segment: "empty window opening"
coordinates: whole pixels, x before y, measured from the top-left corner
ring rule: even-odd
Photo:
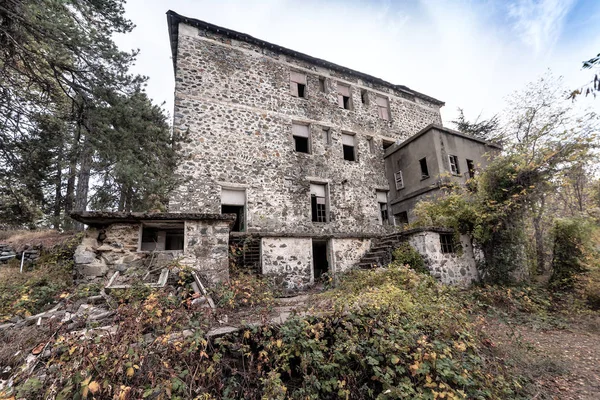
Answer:
[[[469,178],[474,178],[475,176],[475,168],[474,161],[472,160],[467,159],[466,161]]]
[[[379,206],[381,221],[382,224],[388,224],[389,222],[388,220],[389,218],[387,202],[387,192],[383,191],[378,191],[376,192],[377,196],[377,199]]]
[[[326,191],[326,185],[322,184],[310,184],[311,204],[311,214],[313,222],[327,222],[328,220],[327,210]]]
[[[453,234],[440,234],[440,240],[441,250],[443,254],[455,253],[456,249],[455,241],[454,236]]]
[[[352,105],[350,93],[350,87],[339,83],[337,84],[338,98],[338,104],[340,108],[342,108],[350,110],[352,109]]]
[[[290,74],[290,92],[293,96],[302,98],[306,98],[306,75],[301,73],[292,71]]]
[[[325,145],[331,145],[332,143],[331,132],[330,128],[323,128],[323,140]]]
[[[245,215],[246,197],[245,190],[222,189],[221,198],[221,214],[236,214],[236,219],[232,228],[231,231],[236,232],[241,232],[245,231]]]
[[[388,120],[390,119],[389,104],[389,102],[387,98],[382,96],[376,96],[376,101],[378,109],[378,114],[381,119]]]
[[[398,171],[394,173],[394,177],[396,190],[400,190],[404,188],[404,185],[402,171]]]
[[[457,156],[453,155],[448,155],[450,170],[452,174],[456,175],[460,174],[460,172],[458,160]]]
[[[350,161],[356,161],[355,140],[355,135],[346,134],[342,134],[343,155],[345,160]]]
[[[314,277],[315,281],[321,278],[322,275],[329,272],[328,247],[326,241],[312,240],[313,265]]]
[[[394,222],[396,226],[401,226],[409,223],[408,217],[408,213],[405,211],[404,211],[394,214]]]
[[[419,160],[421,171],[421,179],[424,179],[429,177],[429,175],[427,163],[426,158],[423,158]]]
[[[382,142],[382,146],[384,150],[385,150],[394,144],[394,141],[383,140]]]
[[[184,222],[170,223],[157,223],[144,224],[142,228],[142,233],[140,251],[180,251],[184,249]]]
[[[375,152],[374,140],[373,137],[368,137],[367,139],[369,150],[371,154],[374,154]]]
[[[368,92],[364,89],[362,89],[361,92],[361,100],[362,104],[369,105],[369,103]]]
[[[310,143],[309,138],[310,134],[308,125],[305,125],[293,123],[292,126],[292,133],[294,141],[295,147],[296,152],[306,153],[310,154]]]
[[[324,77],[320,77],[319,80],[319,87],[320,91],[324,93],[326,90],[325,79]]]

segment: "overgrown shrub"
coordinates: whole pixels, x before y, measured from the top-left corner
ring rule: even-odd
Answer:
[[[409,265],[413,269],[418,272],[423,273],[429,273],[429,271],[425,265],[424,260],[420,253],[413,248],[409,243],[404,242],[399,245],[393,252],[393,262],[402,265]]]
[[[58,393],[58,398],[94,398],[305,399],[337,398],[354,399],[396,399],[523,398],[518,380],[507,375],[505,367],[491,358],[480,344],[454,289],[442,286],[429,276],[420,274],[404,266],[392,266],[386,270],[352,271],[341,278],[339,287],[314,299],[318,315],[294,316],[281,325],[249,326],[236,333],[212,339],[205,337],[210,310],[194,308],[158,291],[142,302],[119,307],[117,331],[109,334],[98,331],[87,340],[65,335],[59,336],[52,346],[52,355],[45,373],[43,392],[29,398],[46,398]],[[26,390],[22,382],[16,380],[17,390]]]
[[[525,236],[523,216],[525,203],[530,200],[530,194],[540,177],[538,172],[528,165],[520,156],[499,156],[487,166],[486,170],[471,180],[468,190],[458,186],[447,187],[445,195],[433,200],[419,202],[414,210],[418,218],[414,224],[418,226],[439,226],[451,228],[458,234],[469,234],[483,253],[484,257],[478,268],[482,273],[482,277],[486,282],[504,284],[514,283],[517,272],[526,267],[524,240]]]
[[[41,312],[49,308],[58,301],[61,293],[72,285],[73,271],[73,254],[82,237],[77,235],[49,250],[44,250],[31,269],[26,270],[20,274],[18,263],[14,262],[0,269],[0,323],[15,315],[24,317]]]
[[[554,244],[552,264],[553,273],[550,280],[550,284],[552,288],[560,290],[570,290],[574,288],[577,275],[586,271],[586,263],[585,259],[590,244],[589,240],[592,229],[591,224],[587,221],[580,219],[557,219],[554,224],[553,231]]]
[[[211,291],[217,306],[228,309],[232,309],[252,307],[268,307],[272,305],[274,301],[274,295],[273,290],[268,280],[256,275],[242,272],[238,272],[232,276],[230,280],[218,283]]]

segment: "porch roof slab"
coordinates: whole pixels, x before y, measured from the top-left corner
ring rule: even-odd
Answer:
[[[90,226],[103,226],[118,223],[136,223],[144,221],[228,221],[231,227],[236,218],[235,214],[187,213],[153,212],[116,212],[94,211],[75,211],[69,215],[75,220]]]

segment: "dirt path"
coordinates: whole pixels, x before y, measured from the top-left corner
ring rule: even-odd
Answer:
[[[517,361],[517,370],[535,381],[534,399],[552,399],[569,400],[576,399],[595,400],[600,398],[600,320],[583,323],[578,322],[569,324],[567,329],[540,330],[524,325],[508,325],[497,320],[487,318],[484,331],[492,338],[500,353],[509,354]]]

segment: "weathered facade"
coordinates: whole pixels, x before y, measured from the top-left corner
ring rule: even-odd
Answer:
[[[391,215],[395,221],[396,225],[411,222],[413,216],[411,212],[418,201],[426,197],[438,195],[440,187],[443,183],[454,182],[460,184],[464,184],[489,162],[490,158],[499,153],[501,147],[496,144],[437,125],[429,125],[405,141],[390,147],[385,152],[385,166],[387,179],[390,183],[389,201],[391,208]]]
[[[372,240],[395,230],[389,204],[390,181],[385,172],[384,158],[391,145],[409,140],[411,136],[429,126],[441,127],[440,101],[401,85],[395,85],[365,74],[230,30],[168,11],[167,15],[175,75],[174,130],[185,137],[178,173],[185,181],[172,195],[169,206],[171,212],[233,213],[238,216],[231,236],[237,240],[248,235],[259,239],[261,272],[280,276],[289,289],[300,289],[325,273],[333,275],[356,265],[371,246]]]

